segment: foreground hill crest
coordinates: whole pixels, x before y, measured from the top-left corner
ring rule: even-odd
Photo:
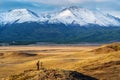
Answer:
[[[61,70],[47,69],[42,69],[38,71],[36,70],[31,70],[23,71],[25,72],[17,75],[13,75],[10,77],[3,79],[6,80],[96,80],[98,79],[88,76],[84,75],[75,71],[69,71]]]

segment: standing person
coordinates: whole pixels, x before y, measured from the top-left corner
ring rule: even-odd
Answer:
[[[42,70],[43,67],[43,63],[41,61],[40,63],[40,67]]]
[[[39,69],[39,60],[36,64],[37,68],[38,71]]]

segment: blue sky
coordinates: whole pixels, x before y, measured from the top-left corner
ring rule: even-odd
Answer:
[[[97,9],[109,11],[120,11],[120,0],[0,0],[0,11],[13,9],[18,8],[25,8],[30,9],[34,11],[39,11],[37,12],[42,11],[48,11],[57,10],[65,7],[72,6],[79,6],[92,9],[95,10],[93,9]]]

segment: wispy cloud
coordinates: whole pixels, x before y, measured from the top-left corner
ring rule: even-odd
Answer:
[[[0,0],[0,8],[7,8],[5,7],[9,8],[14,7],[20,8],[23,7],[21,8],[26,7],[24,8],[28,7],[26,8],[30,7],[35,8],[41,9],[39,8],[44,9],[48,9],[46,10],[50,9],[50,10],[54,8],[52,7],[57,7],[55,8],[62,7],[70,6],[74,5],[81,6],[94,9],[95,8],[103,9],[107,9],[120,10],[120,0]]]
[[[63,5],[76,4],[80,4],[90,2],[100,2],[113,1],[111,0],[23,0],[22,1],[31,2],[35,2],[47,4],[58,5]],[[17,1],[21,1],[21,0],[15,0]],[[115,1],[116,0],[114,0],[114,1]],[[14,0],[13,0],[13,1],[14,1]]]

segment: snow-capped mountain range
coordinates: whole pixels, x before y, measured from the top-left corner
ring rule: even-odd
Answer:
[[[0,12],[0,41],[1,43],[18,44],[33,44],[37,42],[43,42],[62,43],[87,43],[98,43],[98,42],[102,43],[109,42],[113,42],[120,41],[120,35],[119,37],[120,31],[120,19],[119,17],[115,17],[115,15],[111,15],[108,13],[102,11],[96,10],[92,10],[84,8],[78,7],[70,7],[54,12],[49,12],[43,13],[43,12],[39,14],[27,9],[17,9],[11,10],[7,12]]]
[[[76,24],[82,26],[92,24],[103,26],[120,26],[120,19],[109,14],[106,14],[102,12],[96,10],[96,11],[91,10],[83,8],[77,7],[68,7],[70,8],[66,8],[57,12],[50,13],[40,14],[36,14],[36,13],[31,11],[27,9],[17,9],[11,10],[7,12],[4,12],[0,13],[0,24],[3,25],[17,23],[32,22],[42,23],[46,22],[51,24],[55,24],[60,23],[67,25],[70,24],[74,24],[72,25]]]

